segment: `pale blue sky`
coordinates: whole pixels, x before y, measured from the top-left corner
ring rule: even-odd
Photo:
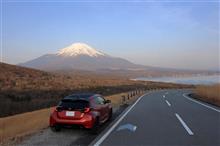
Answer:
[[[122,57],[136,63],[146,65],[176,68],[201,69],[219,69],[219,1],[205,2],[185,2],[181,1],[177,2],[163,2],[159,1],[155,2],[135,2],[131,1],[121,2],[115,2],[111,1],[105,2],[74,2],[70,1],[62,2],[55,1],[51,2],[29,1],[15,1],[3,0],[2,8],[3,48],[3,61],[8,63],[17,64],[40,56],[47,53],[53,53],[75,42],[83,42],[101,51],[113,56]]]

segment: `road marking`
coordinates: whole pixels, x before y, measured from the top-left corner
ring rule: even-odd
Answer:
[[[195,100],[187,96],[186,93],[182,95],[189,100],[190,100],[204,106],[217,112],[220,112],[220,110],[219,110],[207,105]]]
[[[188,133],[190,135],[194,135],[194,134],[186,124],[182,119],[176,112],[175,115],[180,122]]]
[[[120,126],[119,126],[116,131],[127,130],[125,129],[132,131],[130,132],[135,132],[137,128],[137,126],[130,124],[125,124]]]
[[[142,98],[143,97],[147,95],[148,94],[150,93],[148,93],[143,95],[128,109],[125,113],[124,113],[112,127],[98,140],[94,145],[95,146],[99,146],[108,136],[116,127],[124,118],[133,108]],[[135,129],[136,131],[136,128]]]
[[[168,94],[168,92],[164,93],[167,94]]]
[[[165,95],[163,95],[163,98],[165,98]]]
[[[165,100],[169,107],[170,106],[172,105],[166,100]]]

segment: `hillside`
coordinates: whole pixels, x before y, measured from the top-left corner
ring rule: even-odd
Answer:
[[[120,79],[120,81],[114,77],[105,77],[106,80],[103,80],[103,77],[99,76],[94,73],[90,72],[88,74],[85,72],[81,72],[79,71],[74,73],[70,75],[63,75],[63,73],[54,73],[37,70],[24,67],[20,67],[15,65],[11,65],[3,63],[0,63],[0,86],[2,91],[9,90],[18,90],[16,91],[23,90],[50,90],[57,89],[61,90],[68,89],[76,89],[87,88],[95,86],[103,85],[104,84],[109,86],[131,84],[125,79]]]
[[[26,89],[37,89],[40,82],[42,87],[43,86],[45,85],[45,81],[53,80],[55,79],[55,75],[42,71],[37,70],[33,69],[26,68],[13,65],[6,64],[4,63],[0,63],[0,90],[6,90],[11,89],[15,90]]]
[[[48,107],[56,105],[61,98],[67,95],[77,92],[92,92],[99,93],[104,95],[108,95],[113,94],[130,91],[136,89],[145,89],[168,88],[175,88],[190,87],[188,86],[171,84],[159,83],[135,81],[131,81],[125,78],[118,77],[114,76],[102,76],[97,74],[76,72],[74,74],[68,75],[50,73],[42,71],[26,68],[16,66],[3,63],[0,63],[0,117],[11,115]]]

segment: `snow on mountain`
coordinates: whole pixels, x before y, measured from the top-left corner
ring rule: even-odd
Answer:
[[[105,54],[100,52],[84,43],[75,43],[71,45],[58,51],[56,55],[61,56],[69,57],[71,56],[86,55],[92,57],[105,56]]]

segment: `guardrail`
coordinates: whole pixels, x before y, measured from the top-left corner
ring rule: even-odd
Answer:
[[[121,96],[121,105],[129,104],[127,103],[134,99],[134,97],[137,97],[135,96],[143,94],[148,90],[144,89],[138,89],[131,91],[126,94],[128,95],[125,95]]]

